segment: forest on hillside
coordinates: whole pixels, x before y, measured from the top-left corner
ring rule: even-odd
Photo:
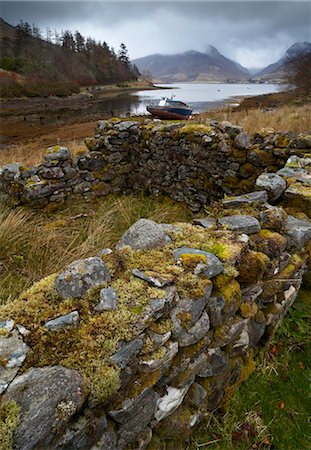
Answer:
[[[120,48],[117,52],[105,42],[97,41],[90,37],[85,37],[78,31],[72,33],[69,29],[60,32],[48,30],[44,39],[40,30],[35,24],[31,26],[28,22],[21,21],[15,28],[1,21],[1,60],[0,58],[2,96],[6,97],[24,95],[34,96],[39,95],[65,95],[78,91],[80,86],[117,83],[136,80],[139,74],[138,69],[130,63],[128,52],[125,44],[121,43]],[[12,77],[12,72],[18,75]]]

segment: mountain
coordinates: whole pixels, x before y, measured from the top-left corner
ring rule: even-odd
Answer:
[[[192,50],[182,53],[169,55],[155,54],[133,60],[133,62],[138,68],[141,73],[149,73],[155,81],[166,82],[206,82],[243,81],[249,78],[249,73],[247,69],[222,55],[215,47],[209,45],[204,53],[198,51]]]
[[[311,43],[307,42],[297,42],[290,47],[289,47],[281,58],[275,63],[271,64],[254,75],[254,78],[260,78],[273,81],[281,80],[284,76],[285,65],[288,60],[304,54],[311,53]]]

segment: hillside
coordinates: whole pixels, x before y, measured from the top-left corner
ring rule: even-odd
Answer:
[[[284,54],[278,61],[274,63],[269,65],[265,68],[254,75],[254,78],[261,78],[268,81],[278,81],[283,79],[284,77],[285,66],[288,60],[294,58],[298,56],[307,54],[311,52],[311,43],[307,42],[297,42],[288,48]]]
[[[135,80],[138,74],[137,69],[130,64],[126,46],[122,43],[117,55],[105,42],[97,42],[90,38],[84,38],[77,30],[73,35],[68,29],[60,34],[55,33],[47,37],[48,40],[43,39],[38,28],[22,22],[15,27],[0,19],[1,53],[0,68],[6,71],[17,73],[25,77],[25,82],[21,88],[20,83],[13,83],[14,87],[9,89],[7,79],[11,77],[5,76],[4,80],[5,86],[2,90],[2,96],[17,96],[22,90],[22,95],[28,95],[33,96],[43,94],[54,94],[65,95],[76,90],[80,86],[86,85],[107,84]]]
[[[192,50],[183,53],[170,55],[156,54],[136,59],[133,62],[142,73],[149,73],[155,80],[163,82],[206,82],[243,81],[249,78],[249,73],[247,69],[222,55],[216,48],[209,45],[205,53]]]

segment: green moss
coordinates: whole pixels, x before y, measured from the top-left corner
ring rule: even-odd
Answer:
[[[9,401],[0,403],[0,450],[11,450],[13,443],[13,435],[19,423],[20,411],[18,404],[15,401],[11,400]]]
[[[172,330],[173,326],[171,319],[160,319],[157,321],[152,323],[149,328],[152,331],[155,333],[160,334],[165,334]]]
[[[240,308],[241,316],[246,319],[248,318],[255,317],[258,311],[258,307],[257,307],[256,303],[251,303],[245,302],[240,305]]]
[[[241,260],[238,268],[239,272],[239,276],[238,280],[242,283],[247,283],[249,284],[256,283],[262,280],[265,270],[266,270],[270,260],[266,254],[260,252],[250,251],[243,256]]]

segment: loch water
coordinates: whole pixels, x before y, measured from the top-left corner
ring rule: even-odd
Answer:
[[[223,105],[232,105],[237,103],[239,99],[244,97],[253,96],[277,92],[280,90],[280,86],[275,84],[233,84],[199,83],[178,83],[174,84],[162,84],[156,85],[160,90],[145,90],[137,92],[131,95],[137,100],[131,106],[130,114],[142,114],[146,113],[146,106],[152,102],[155,104],[163,97],[171,98],[172,94],[177,99],[182,101],[192,106],[194,113],[199,113],[207,111]]]

